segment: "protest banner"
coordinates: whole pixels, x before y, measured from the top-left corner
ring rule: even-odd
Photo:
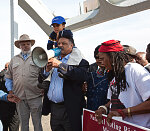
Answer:
[[[150,129],[145,128],[131,123],[124,121],[120,119],[116,120],[118,119],[113,118],[111,123],[109,124],[106,119],[107,119],[107,116],[105,115],[103,115],[102,124],[98,124],[98,122],[95,116],[95,113],[92,111],[85,109],[84,108],[83,115],[83,131],[150,131]]]

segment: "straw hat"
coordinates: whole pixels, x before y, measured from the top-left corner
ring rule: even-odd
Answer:
[[[19,40],[15,41],[15,43],[14,43],[17,48],[20,48],[19,42],[20,44],[20,42],[29,41],[31,42],[31,46],[33,46],[35,42],[35,40],[28,38],[30,37],[26,34],[24,34],[20,36]]]

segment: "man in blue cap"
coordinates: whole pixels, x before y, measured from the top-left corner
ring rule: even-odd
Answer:
[[[65,30],[65,26],[66,22],[64,18],[61,16],[57,16],[52,19],[52,24],[49,26],[53,26],[53,30],[55,30],[50,34],[47,46],[47,50],[53,49],[53,48],[57,47],[57,43],[59,35],[59,32],[63,30]]]

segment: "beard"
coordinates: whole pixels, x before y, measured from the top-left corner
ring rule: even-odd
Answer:
[[[31,52],[31,50],[27,51],[25,51],[21,50],[22,53],[25,54],[30,54]]]

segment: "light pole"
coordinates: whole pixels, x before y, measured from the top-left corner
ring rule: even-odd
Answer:
[[[10,43],[11,41],[11,59],[14,55],[14,42],[17,38],[18,40],[18,25],[16,21],[17,20],[17,16],[16,18],[17,14],[18,0],[10,0],[10,17],[11,29],[10,33],[11,31],[10,37],[11,35],[10,39],[11,37]]]

